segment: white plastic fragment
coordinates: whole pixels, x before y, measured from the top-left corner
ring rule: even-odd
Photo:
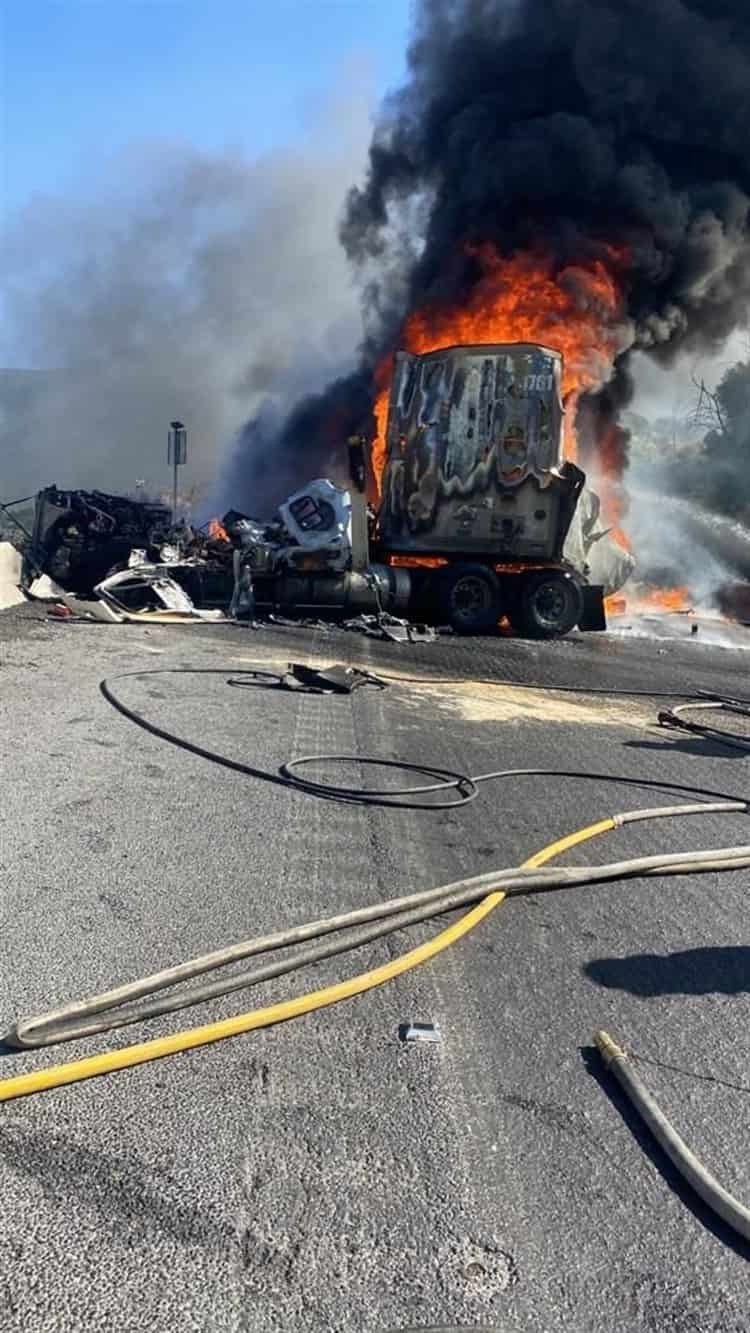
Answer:
[[[435,1023],[409,1023],[401,1025],[400,1032],[401,1039],[405,1042],[439,1043],[443,1040],[439,1025]]]

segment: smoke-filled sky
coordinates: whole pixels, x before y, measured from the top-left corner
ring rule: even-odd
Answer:
[[[371,145],[366,183],[350,193],[341,237],[354,261],[377,259],[390,278],[403,264],[390,239],[403,231],[403,208],[424,199],[424,248],[405,270],[406,308],[459,305],[471,300],[484,273],[476,248],[491,246],[501,257],[520,251],[544,253],[559,274],[576,265],[604,262],[622,289],[621,347],[644,349],[662,365],[673,365],[677,354],[713,355],[747,319],[750,300],[750,26],[744,0],[549,0],[432,0],[419,8],[408,79],[384,107]],[[613,441],[606,427],[632,394],[627,355],[618,357],[610,383],[587,403],[592,441]],[[625,438],[618,442],[620,468],[626,463]]]
[[[187,483],[205,487],[215,479],[223,454],[238,428],[268,395],[295,396],[329,379],[352,355],[359,339],[360,314],[347,263],[335,234],[342,187],[360,163],[368,126],[367,105],[346,89],[315,132],[299,145],[251,162],[237,155],[202,153],[188,146],[153,141],[123,150],[83,195],[37,197],[6,230],[3,259],[6,270],[6,309],[23,365],[56,368],[31,394],[22,412],[5,406],[0,492],[18,494],[47,483],[118,489],[143,478],[151,487],[166,481],[166,432],[175,415],[188,425],[189,464],[182,470]]]
[[[359,304],[336,230],[345,192],[362,173],[373,110],[388,85],[403,74],[409,5],[403,0],[278,0],[272,5],[236,0],[182,0],[175,4],[148,1],[12,0],[3,10],[4,59],[0,367],[48,367],[62,372],[49,379],[0,375],[0,498],[23,494],[49,482],[120,489],[143,477],[155,488],[167,481],[166,429],[175,414],[189,425],[186,484],[213,482],[235,433],[269,390],[289,402],[351,365],[360,336]]]
[[[495,294],[503,293],[503,259],[525,255],[526,272],[548,275],[564,297],[570,329],[576,329],[576,310],[591,310],[598,332],[587,355],[587,391],[576,407],[580,457],[595,476],[617,482],[628,470],[628,437],[618,424],[622,410],[633,402],[638,356],[672,369],[681,356],[693,364],[725,356],[727,340],[747,325],[750,296],[750,25],[744,0],[486,0],[427,0],[417,6],[406,79],[384,102],[376,120],[364,181],[349,191],[340,237],[364,284],[368,336],[356,373],[293,410],[285,423],[250,424],[241,442],[245,476],[262,482],[271,455],[313,471],[335,450],[335,435],[373,426],[365,404],[373,397],[376,370],[410,333],[409,314],[419,311],[420,327],[458,328],[457,312],[472,309],[476,326],[490,326]],[[622,299],[596,314],[586,274],[605,271]],[[535,304],[539,287],[530,282],[521,317],[537,318],[541,340],[555,342]],[[646,364],[645,381],[652,394],[659,383]]]
[[[363,329],[358,282],[368,285],[367,332],[376,344],[383,331],[372,311],[403,314],[410,300],[458,292],[472,280],[459,258],[467,236],[508,248],[544,237],[561,257],[596,252],[606,239],[629,246],[628,311],[639,344],[663,351],[683,345],[689,359],[677,374],[639,368],[648,409],[672,410],[678,382],[688,388],[691,369],[710,376],[730,355],[721,344],[742,316],[750,282],[747,264],[747,189],[750,157],[750,39],[742,0],[433,0],[413,7],[404,0],[279,0],[274,6],[189,0],[174,6],[131,0],[101,6],[28,2],[12,9],[5,43],[8,61],[6,199],[3,240],[5,365],[53,367],[61,373],[23,411],[1,397],[0,495],[57,482],[120,489],[140,478],[162,482],[165,425],[175,413],[189,424],[190,458],[185,480],[209,486],[240,427],[258,414],[282,416],[298,398],[355,368]],[[299,481],[324,458],[301,449],[288,460]],[[369,114],[383,91],[404,84],[378,112],[373,137]],[[402,81],[410,16],[414,21],[406,82]]]

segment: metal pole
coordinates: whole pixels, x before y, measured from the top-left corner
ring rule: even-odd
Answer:
[[[170,433],[168,437],[168,461],[173,463],[173,523],[177,523],[178,479],[178,466],[186,461],[186,431],[182,422],[174,421],[170,423]]]

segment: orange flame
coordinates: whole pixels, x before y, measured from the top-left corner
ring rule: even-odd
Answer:
[[[220,541],[229,543],[231,539],[218,518],[212,518],[208,524],[208,535],[211,540],[216,541]]]
[[[628,595],[617,595],[605,599],[605,609],[608,616],[615,616],[628,613],[641,614],[651,612],[662,612],[687,614],[693,609],[690,591],[686,585],[672,588],[639,589]]]
[[[673,612],[686,612],[692,609],[691,595],[687,586],[674,587],[676,588],[658,589],[652,589],[642,592],[635,601],[639,610],[657,610]]]
[[[555,271],[551,260],[540,254],[518,253],[504,260],[491,245],[485,245],[469,250],[480,262],[483,274],[464,307],[453,309],[434,307],[414,311],[404,322],[398,345],[411,352],[426,353],[443,347],[464,344],[530,342],[545,345],[562,353],[564,365],[562,392],[566,407],[565,453],[569,459],[576,459],[575,410],[579,396],[607,381],[616,354],[622,347],[622,295],[616,279],[600,259]],[[379,491],[386,458],[386,429],[393,358],[389,355],[380,362],[375,373],[377,435],[372,447],[372,469]],[[626,256],[611,248],[611,262],[622,264]]]
[[[611,535],[625,550],[632,553],[632,544],[623,527],[629,507],[628,498],[620,480],[624,450],[624,430],[615,422],[607,426],[597,439],[597,475],[594,484],[600,498],[602,518],[606,526],[612,529]]]
[[[393,567],[413,568],[414,567],[429,568],[433,569],[445,567],[449,563],[448,558],[422,555],[405,555],[393,554],[388,557],[388,563]]]
[[[609,529],[611,537],[628,552],[633,553],[633,547],[628,535],[622,526],[625,520],[629,507],[622,486],[618,484],[617,478],[605,471],[598,481],[597,488],[600,495],[602,520]]]

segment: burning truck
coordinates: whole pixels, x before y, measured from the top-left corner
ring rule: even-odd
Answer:
[[[583,471],[563,458],[562,356],[558,352],[532,343],[453,346],[421,355],[398,351],[391,387],[382,475],[373,478],[373,455],[362,439],[349,441],[351,489],[344,493],[325,480],[312,483],[281,506],[277,532],[230,512],[222,522],[228,536],[242,547],[241,563],[251,573],[258,606],[345,614],[379,611],[445,625],[462,634],[488,633],[505,617],[522,634],[544,638],[560,637],[574,628],[604,628],[603,587],[590,583],[585,561],[577,569],[564,553],[585,478]],[[367,504],[368,482],[380,488],[378,512]]]
[[[252,602],[259,609],[299,615],[324,614],[346,619],[367,612],[450,626],[459,634],[491,633],[503,617],[522,635],[554,639],[574,629],[605,629],[602,583],[593,581],[587,555],[603,532],[586,539],[580,511],[576,538],[573,526],[585,482],[584,472],[563,457],[562,355],[533,343],[450,346],[423,354],[401,351],[396,354],[381,469],[377,476],[373,449],[360,437],[349,440],[349,490],[319,478],[288,498],[270,523],[231,510],[206,533],[169,528],[163,511],[135,513],[133,502],[50,490],[39,497],[31,562],[79,591],[97,570],[95,590],[105,597],[132,593],[122,569],[130,565],[133,584],[172,577],[199,607],[222,607],[237,616]],[[368,492],[380,492],[377,509],[368,503]]]
[[[402,350],[396,356],[389,402],[381,499],[374,546],[383,562],[409,575],[410,598],[425,616],[449,622],[458,633],[487,633],[504,615],[515,630],[534,637],[557,637],[575,628],[604,628],[602,588],[589,585],[585,569],[576,569],[564,557],[565,544],[585,481],[584,472],[563,457],[562,355],[548,348],[528,343],[450,347],[420,355]]]

